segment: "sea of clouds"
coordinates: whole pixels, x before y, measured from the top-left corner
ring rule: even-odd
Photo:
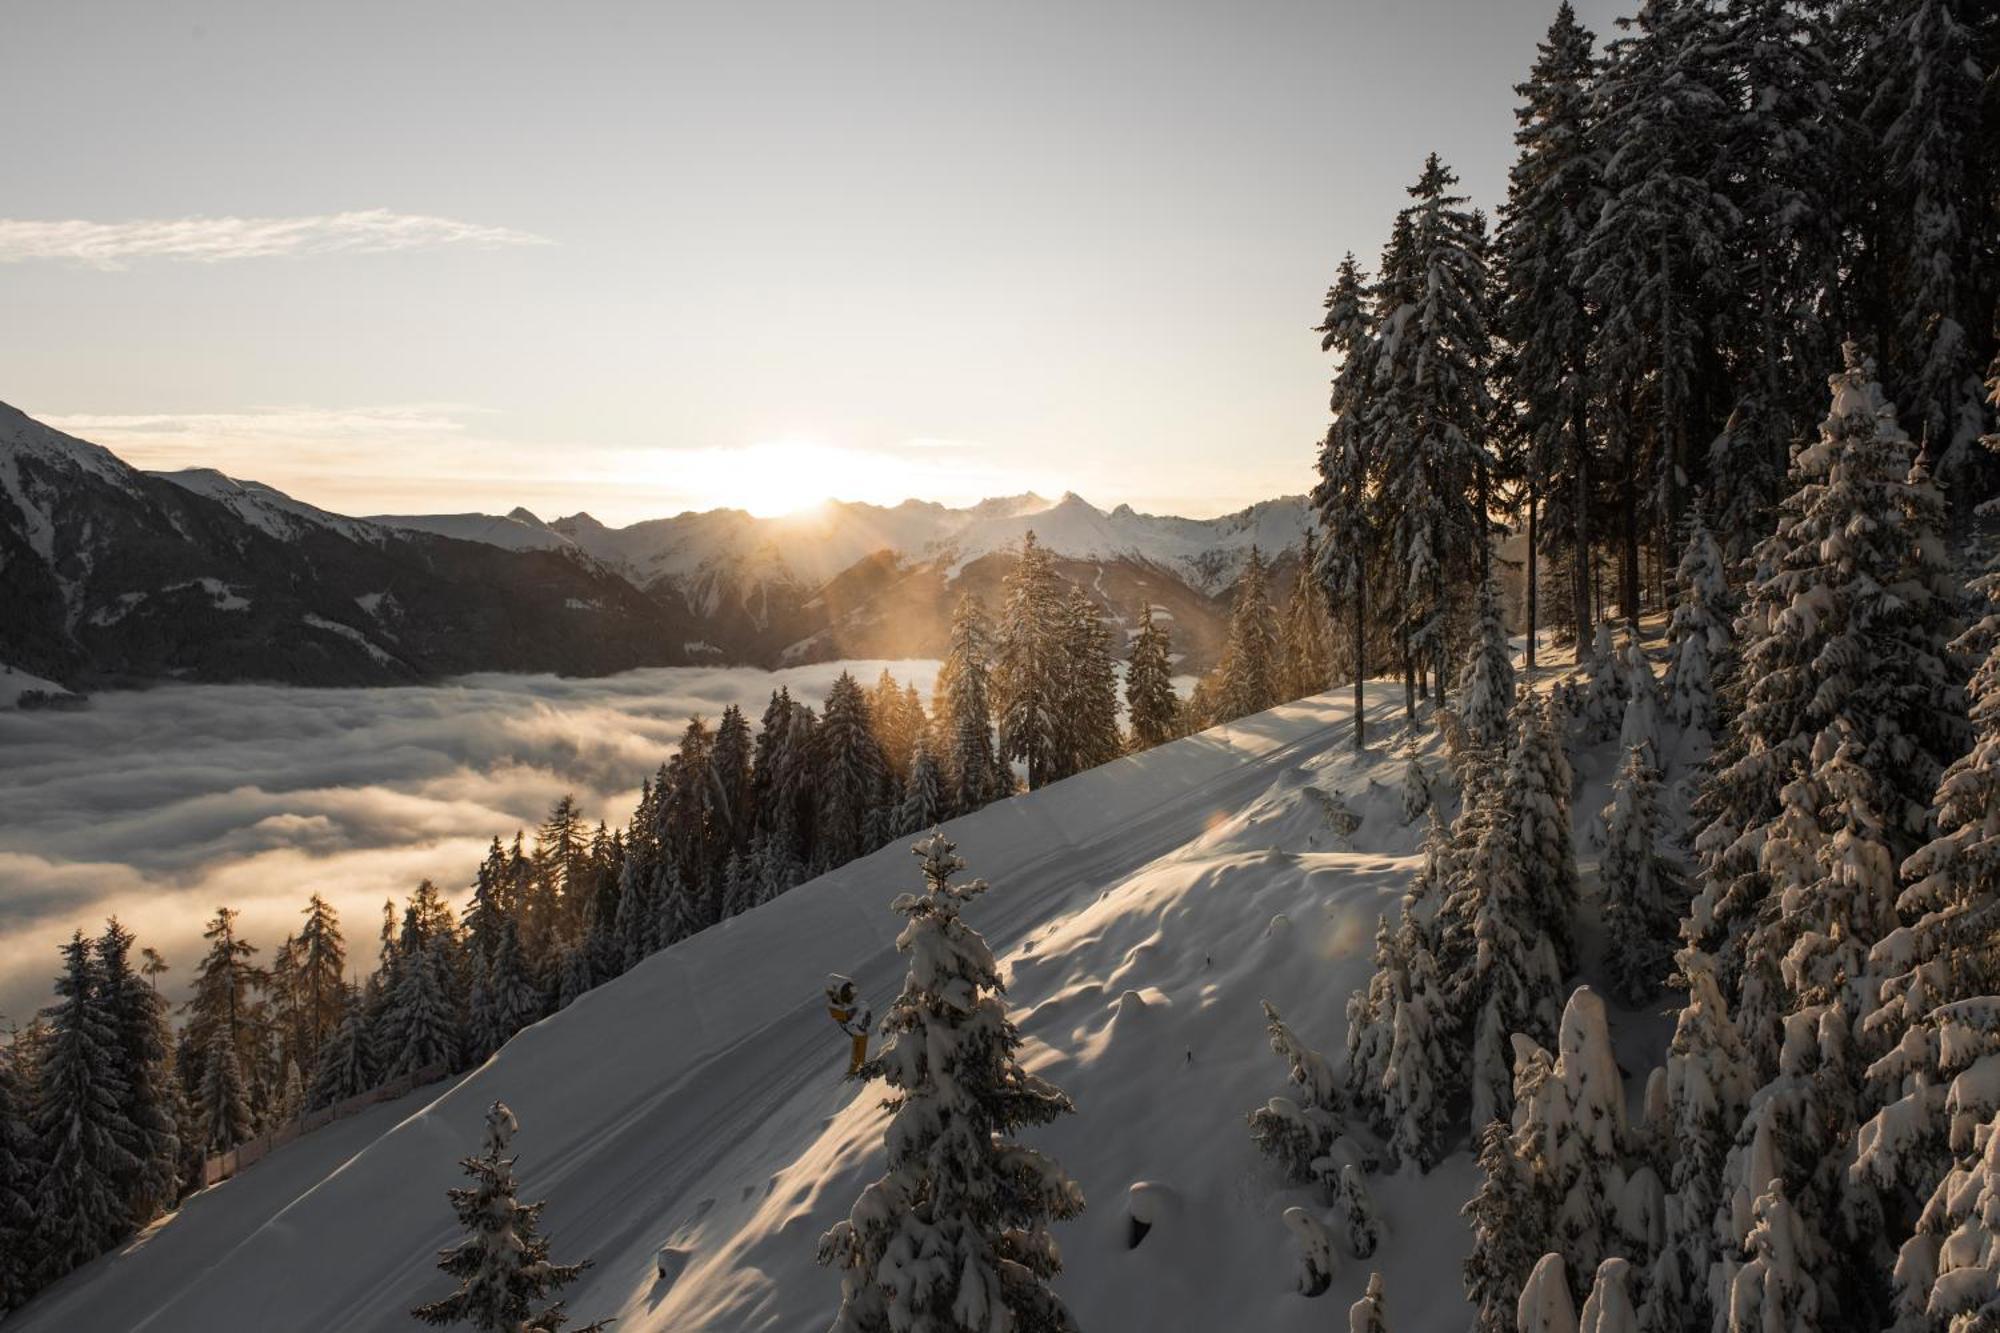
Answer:
[[[825,663],[775,672],[750,669],[654,668],[600,679],[483,675],[425,687],[343,691],[252,686],[176,686],[99,695],[80,713],[0,711],[0,1015],[22,1022],[47,1000],[59,946],[77,927],[94,934],[113,913],[175,968],[165,979],[177,998],[200,953],[202,928],[219,904],[241,909],[241,931],[265,952],[295,930],[308,895],[318,891],[341,910],[353,970],[372,968],[382,903],[431,877],[460,904],[489,839],[533,827],[562,794],[573,793],[589,818],[621,827],[632,811],[640,782],[671,755],[689,715],[714,719],[732,702],[757,721],[771,692],[782,685],[815,708],[842,669],[871,684],[885,667],[929,698],[935,661]]]

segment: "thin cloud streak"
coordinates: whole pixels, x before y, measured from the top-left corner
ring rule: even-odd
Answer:
[[[283,218],[222,216],[101,222],[76,219],[51,221],[0,219],[0,264],[54,259],[110,272],[125,269],[130,261],[155,258],[206,263],[286,256],[381,253],[459,245],[488,249],[554,244],[548,238],[517,229],[467,222],[456,219],[378,209]]]

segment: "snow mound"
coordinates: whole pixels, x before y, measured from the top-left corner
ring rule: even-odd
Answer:
[[[1367,977],[1376,916],[1392,909],[1414,867],[1413,836],[1396,813],[1403,754],[1394,719],[1402,691],[1386,682],[1370,692],[1374,749],[1359,758],[1348,749],[1348,692],[1301,702],[1120,761],[948,825],[973,874],[994,886],[967,914],[1001,958],[1028,1065],[1069,1091],[1080,1112],[1025,1138],[1052,1153],[1082,1182],[1089,1210],[1055,1229],[1067,1266],[1056,1286],[1085,1329],[1120,1330],[1332,1327],[1379,1267],[1398,1326],[1445,1327],[1466,1317],[1455,1273],[1467,1243],[1454,1219],[1475,1178],[1463,1154],[1430,1174],[1373,1178],[1389,1242],[1365,1263],[1341,1255],[1323,1296],[1300,1297],[1288,1207],[1332,1219],[1309,1191],[1287,1186],[1252,1147],[1244,1115],[1289,1088],[1267,1044],[1261,999],[1276,1003],[1302,1038],[1329,1052],[1342,1046],[1346,995]],[[91,1264],[19,1312],[9,1330],[279,1328],[406,1329],[408,1308],[448,1289],[433,1254],[455,1237],[445,1194],[495,1098],[517,1112],[524,1197],[549,1199],[544,1221],[558,1257],[596,1263],[566,1296],[578,1317],[617,1316],[622,1333],[806,1329],[824,1325],[837,1303],[837,1278],[812,1262],[817,1239],[882,1167],[880,1092],[842,1081],[846,1042],[822,1012],[820,978],[841,971],[881,1014],[904,974],[888,899],[920,883],[907,847],[895,844],[660,954],[526,1032],[444,1094],[424,1093],[304,1139],[189,1203],[123,1251]],[[1333,838],[1316,791],[1337,792],[1360,819],[1350,838]]]

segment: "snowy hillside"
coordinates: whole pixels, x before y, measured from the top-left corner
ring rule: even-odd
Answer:
[[[511,550],[563,549],[574,545],[566,537],[550,528],[525,508],[517,508],[506,515],[471,513],[422,515],[373,515],[367,522],[386,527],[487,544]]]
[[[1279,1217],[1289,1204],[1313,1204],[1253,1152],[1243,1115],[1288,1088],[1265,1039],[1262,999],[1323,1050],[1340,1048],[1346,995],[1366,978],[1375,919],[1405,890],[1417,834],[1400,819],[1400,755],[1388,745],[1401,690],[1382,685],[1369,699],[1378,746],[1359,764],[1347,746],[1347,696],[1321,696],[1126,759],[957,821],[947,829],[993,890],[967,912],[1002,956],[1030,1066],[1070,1092],[1080,1113],[1032,1135],[1083,1183],[1089,1211],[1056,1231],[1067,1260],[1058,1288],[1086,1330],[1333,1328],[1374,1267],[1382,1268],[1399,1328],[1438,1328],[1465,1316],[1455,1266],[1466,1245],[1454,1213],[1476,1183],[1470,1159],[1457,1155],[1430,1175],[1377,1178],[1389,1239],[1370,1262],[1346,1262],[1327,1295],[1310,1301],[1294,1293],[1295,1245]],[[569,1295],[579,1316],[617,1315],[622,1333],[805,1329],[823,1326],[837,1301],[837,1278],[812,1263],[816,1240],[880,1168],[882,1119],[876,1092],[838,1081],[844,1043],[818,1001],[824,973],[851,973],[879,1014],[903,975],[888,898],[918,883],[909,852],[896,844],[659,954],[528,1031],[444,1094],[424,1093],[311,1137],[202,1195],[139,1240],[45,1292],[9,1326],[29,1330],[402,1329],[410,1306],[447,1290],[431,1259],[453,1234],[444,1194],[494,1098],[515,1108],[526,1193],[546,1198],[557,1257],[597,1261]],[[1139,1248],[1128,1248],[1127,1194],[1146,1184],[1158,1219]],[[1350,841],[1334,831],[1328,796],[1363,816]]]
[[[384,535],[374,524],[331,513],[306,503],[262,483],[234,478],[212,468],[194,468],[148,474],[223,504],[247,522],[272,536],[287,540],[312,529],[330,530],[352,540],[380,543]]]

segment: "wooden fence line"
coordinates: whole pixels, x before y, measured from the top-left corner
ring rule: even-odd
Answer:
[[[442,1079],[449,1071],[449,1065],[437,1063],[346,1099],[331,1106],[308,1112],[221,1153],[210,1155],[204,1162],[201,1185],[206,1187],[227,1179],[260,1160],[272,1150],[335,1121],[352,1115],[377,1103],[402,1097],[417,1087]]]

